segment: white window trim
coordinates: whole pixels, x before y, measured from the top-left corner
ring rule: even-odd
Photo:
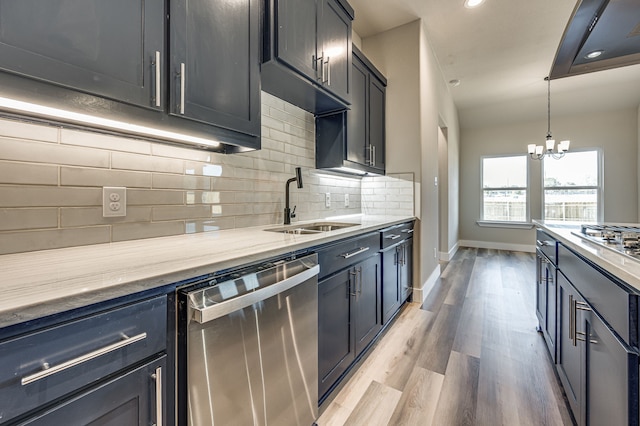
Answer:
[[[475,222],[482,227],[531,229],[534,226],[531,221],[530,208],[530,195],[531,191],[530,182],[530,169],[529,167],[528,154],[509,154],[487,155],[481,156],[480,173],[479,185],[480,189],[480,208],[478,217],[482,218]],[[526,203],[525,207],[526,215],[526,221],[493,221],[484,219],[484,191],[495,190],[504,190],[502,189],[513,190],[525,190],[526,194]],[[525,157],[526,177],[526,187],[498,188],[483,188],[484,170],[484,160],[490,158],[503,158],[506,157]]]
[[[569,152],[588,152],[595,151],[597,154],[597,164],[598,186],[566,186],[548,187],[548,189],[560,190],[567,189],[596,189],[596,197],[598,205],[596,210],[597,214],[596,222],[604,222],[604,204],[603,200],[604,176],[603,170],[604,164],[604,151],[600,148],[581,148],[579,149],[573,149]],[[544,162],[541,163],[541,172],[540,176],[541,180],[542,210],[542,220],[546,220],[545,215],[546,208],[545,191],[547,188],[544,183]],[[560,220],[558,223],[562,223]]]

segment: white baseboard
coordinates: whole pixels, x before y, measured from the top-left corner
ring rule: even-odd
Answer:
[[[428,295],[435,285],[441,273],[440,265],[437,265],[423,285],[422,288],[418,289],[414,288],[413,291],[413,302],[422,304]]]
[[[457,243],[448,251],[450,252],[439,252],[439,260],[442,261],[447,261],[447,262],[451,260],[458,250],[459,246],[459,243]]]
[[[457,243],[462,247],[481,248],[502,250],[511,251],[516,251],[534,253],[536,249],[534,244],[529,245],[525,244],[514,244],[494,242],[478,241],[465,240],[461,240]]]

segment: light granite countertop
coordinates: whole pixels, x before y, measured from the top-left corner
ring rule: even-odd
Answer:
[[[553,223],[548,223],[544,221],[534,221],[534,223],[545,230],[563,244],[623,281],[633,289],[640,292],[640,261],[621,254],[611,249],[591,242],[571,233],[580,231],[580,225],[569,225]],[[558,266],[562,269],[561,265]]]
[[[311,247],[408,221],[415,217],[395,216],[356,216],[335,221],[356,223],[356,226],[319,234],[299,235],[264,231],[279,225],[254,227],[95,245],[6,255],[0,256],[0,328],[12,325],[123,296],[168,285],[199,276]]]

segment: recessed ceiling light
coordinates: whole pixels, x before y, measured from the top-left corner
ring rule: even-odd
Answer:
[[[483,0],[465,0],[464,5],[467,8],[474,8],[480,5],[485,1]]]
[[[604,50],[597,50],[589,53],[585,56],[585,59],[593,59],[598,57],[604,53]]]
[[[452,87],[456,87],[460,85],[461,83],[462,82],[458,79],[453,79],[449,81],[449,83]]]

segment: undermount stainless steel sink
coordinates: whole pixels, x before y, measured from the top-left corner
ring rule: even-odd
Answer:
[[[314,223],[294,225],[284,227],[264,229],[265,231],[274,232],[294,234],[316,234],[350,227],[359,225],[354,223],[326,222],[314,222]]]

